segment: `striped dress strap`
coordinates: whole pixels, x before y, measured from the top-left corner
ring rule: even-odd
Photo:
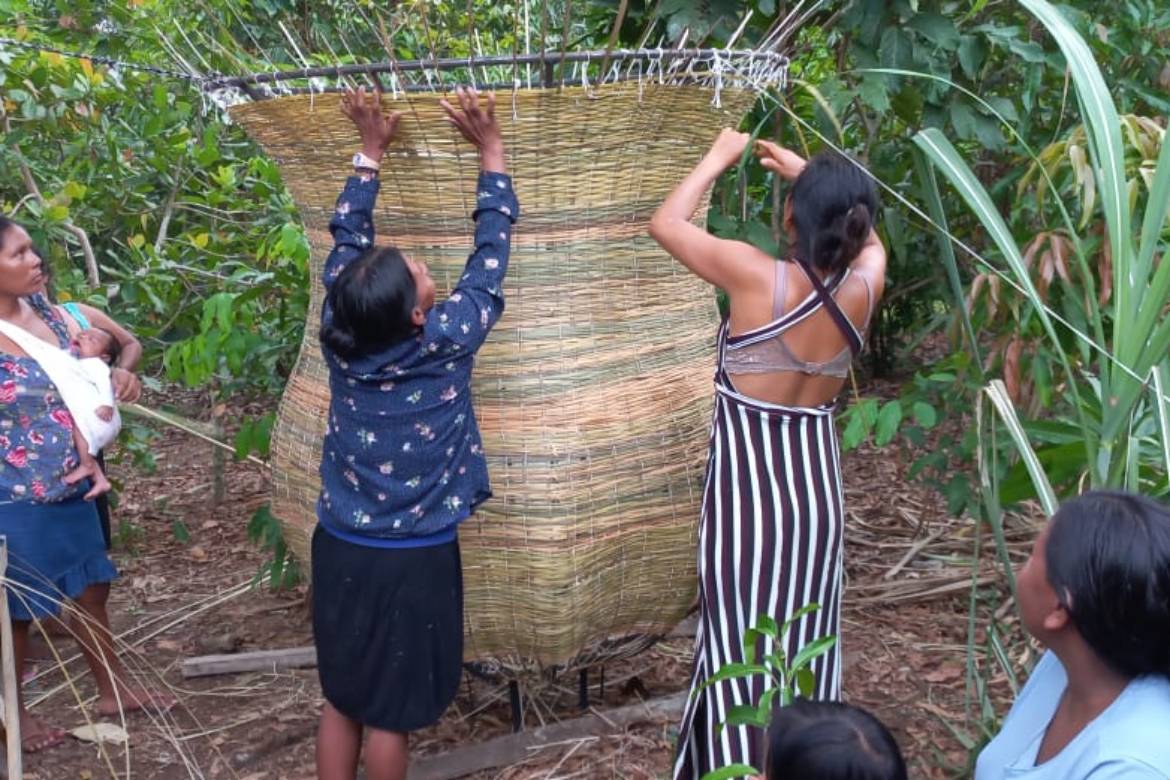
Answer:
[[[777,319],[763,326],[738,335],[727,335],[728,348],[736,349],[776,337],[815,313],[825,304],[820,300],[818,292],[814,290],[797,306]],[[825,290],[831,295],[848,277],[851,272],[847,269],[842,273],[830,278],[825,286]]]
[[[725,357],[729,349],[736,349],[777,337],[793,326],[806,319],[823,306],[815,289],[797,306],[769,324],[736,336],[730,335],[730,316],[724,316],[718,335],[716,383],[718,388],[724,391],[733,392],[733,385],[726,370]],[[847,269],[842,273],[837,275],[829,280],[826,286],[827,291],[831,293],[839,287],[851,272]]]

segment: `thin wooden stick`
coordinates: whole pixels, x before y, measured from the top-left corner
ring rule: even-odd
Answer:
[[[604,78],[607,71],[611,55],[619,36],[621,27],[625,19],[628,8],[628,0],[621,0],[617,14],[607,45],[600,72],[602,78]]]
[[[14,651],[11,618],[9,609],[6,576],[8,560],[7,536],[0,536],[0,581],[5,583],[0,592],[0,657],[3,667],[3,690],[7,747],[7,771],[9,780],[23,780],[22,749],[20,731],[20,703],[17,682],[16,661]]]
[[[166,414],[154,410],[134,402],[123,407],[128,411],[156,420],[204,441],[220,449],[235,453],[235,447],[198,430],[193,427],[196,421],[186,420],[175,415]],[[245,459],[266,468],[271,468],[269,463],[249,453]]]
[[[571,18],[572,0],[566,0],[564,14],[563,32],[561,42],[561,55],[559,65],[559,73],[561,86],[564,87],[564,68],[568,52],[567,50],[569,37],[571,30]]]

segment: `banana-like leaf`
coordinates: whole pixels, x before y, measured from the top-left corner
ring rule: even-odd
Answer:
[[[1170,365],[1164,361],[1153,372],[1154,405],[1157,415],[1160,439],[1162,445],[1164,462],[1166,467],[1166,473],[1170,475],[1170,403],[1167,399],[1166,392],[1170,385]]]
[[[1135,285],[1129,274],[1131,264],[1122,260],[1132,258],[1131,230],[1120,119],[1107,84],[1088,46],[1062,13],[1046,0],[1021,0],[1022,5],[1043,23],[1062,51],[1074,84],[1086,126],[1086,133],[1096,164],[1100,192],[1114,258],[1114,292],[1119,313],[1132,311],[1130,297]],[[1125,332],[1124,317],[1119,317],[1115,326],[1115,343],[1118,325]]]
[[[984,393],[988,396],[1012,439],[1027,469],[1045,513],[1050,516],[1056,512],[1058,505],[1055,493],[1042,466],[1029,441],[1002,380],[994,379],[984,389]]]
[[[973,359],[972,364],[982,377],[983,360],[973,325],[965,303],[965,298],[954,249],[948,235],[947,219],[935,175],[922,151],[915,148],[914,153],[915,165],[926,204],[934,224],[938,226],[938,243],[943,259],[956,310],[959,314]]]
[[[1170,142],[1163,134],[1161,147],[1145,211],[1137,259],[1134,270],[1139,279],[1147,278],[1156,248],[1160,242],[1162,231],[1170,214]],[[1155,300],[1165,300],[1164,289],[1161,296],[1152,284],[1149,296]],[[1170,280],[1165,284],[1170,288]]]
[[[983,225],[1010,266],[1017,283],[1022,288],[1037,314],[1062,365],[1068,381],[1068,386],[1074,397],[1074,405],[1083,428],[1088,430],[1077,385],[1077,377],[1073,371],[1067,354],[1061,344],[1049,313],[1033,282],[1016,243],[1007,225],[984,188],[943,133],[936,128],[928,128],[915,135],[914,142],[943,173],[964,199]],[[1086,459],[1091,463],[1096,463],[1095,438],[1085,437]]]
[[[748,765],[740,764],[733,764],[717,769],[702,776],[701,780],[730,780],[734,778],[751,777],[761,774],[758,770]]]
[[[833,125],[837,135],[837,142],[843,145],[845,137],[843,126],[828,101],[820,91],[813,85],[801,79],[792,79],[793,84],[809,93]]]

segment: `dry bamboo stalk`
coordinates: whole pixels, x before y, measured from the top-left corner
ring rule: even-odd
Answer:
[[[21,733],[20,726],[20,703],[18,689],[16,663],[14,651],[11,618],[9,609],[7,580],[8,552],[6,536],[0,536],[0,582],[4,582],[4,587],[0,589],[0,662],[4,666],[2,676],[7,747],[7,775],[10,780],[23,780]]]

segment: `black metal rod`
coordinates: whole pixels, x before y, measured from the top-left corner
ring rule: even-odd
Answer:
[[[512,679],[509,683],[509,697],[511,708],[513,733],[517,733],[523,730],[523,715],[521,707],[521,699],[518,681]]]
[[[580,669],[579,678],[579,708],[582,710],[587,710],[589,706],[588,675],[588,667]]]
[[[258,73],[242,77],[210,78],[204,82],[205,88],[211,90],[311,78],[383,73],[452,70],[469,67],[484,67],[539,63],[549,54],[543,52],[523,55],[458,58],[435,58],[428,60],[417,60],[326,66],[268,73]],[[721,57],[767,61],[782,67],[789,58],[776,52],[748,50],[706,49],[643,49],[634,50],[616,50],[610,53],[611,61],[641,60],[652,61],[659,60],[666,61],[698,57]],[[563,62],[573,63],[599,61],[605,56],[604,52],[585,51],[564,54]]]
[[[319,89],[304,87],[289,87],[281,89],[279,93],[263,95],[247,94],[253,101],[258,102],[290,95],[318,95],[344,92],[347,87],[331,86]],[[446,94],[453,90],[456,84],[421,85],[397,86],[397,92],[405,94]],[[504,92],[516,89],[515,84],[498,82],[492,83],[476,82],[476,88],[481,92],[489,91]],[[534,79],[532,90],[549,89],[558,89],[563,86],[570,87],[578,86],[572,83],[561,85],[557,82],[547,85],[538,84]],[[636,75],[632,78],[607,79],[606,84],[631,82],[636,80]],[[674,74],[667,84],[675,85],[679,83],[681,74]],[[384,99],[392,92],[382,84]],[[529,88],[522,84],[517,91],[524,92]],[[695,80],[695,83],[708,83],[709,77],[701,81]]]

